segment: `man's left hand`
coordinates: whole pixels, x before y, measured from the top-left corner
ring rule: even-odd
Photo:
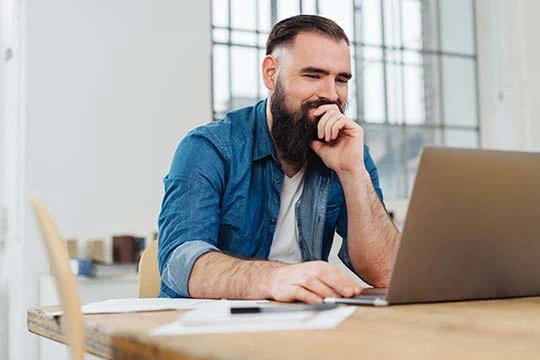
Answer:
[[[319,141],[313,141],[310,146],[323,161],[328,168],[332,169],[338,173],[354,173],[365,169],[363,160],[364,154],[364,133],[362,127],[345,116],[335,104],[319,106],[313,113],[314,116],[322,116],[318,124],[318,133]]]

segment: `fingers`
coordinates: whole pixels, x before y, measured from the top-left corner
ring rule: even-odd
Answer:
[[[318,135],[319,139],[323,139],[328,142],[327,138],[329,138],[327,131],[328,125],[331,127],[335,121],[337,121],[342,115],[341,113],[334,111],[327,111],[321,118],[318,123]]]
[[[296,286],[294,290],[294,297],[296,300],[311,304],[320,304],[323,302],[323,298],[320,296],[300,286]]]
[[[304,280],[303,286],[312,292],[323,298],[328,297],[337,297],[338,295],[332,288],[328,286],[316,277],[311,276],[307,276],[305,282]]]
[[[322,105],[317,108],[314,112],[313,114],[314,116],[318,116],[322,115],[328,111],[332,110],[336,110],[336,111],[341,113],[340,109],[339,108],[336,104],[328,104],[326,105]]]
[[[344,115],[340,112],[333,109],[324,114],[319,121],[318,126],[318,135],[319,139],[323,139],[327,142],[333,141],[337,139],[341,129],[345,128],[350,120]]]
[[[359,294],[361,290],[360,286],[347,274],[342,270],[323,261],[314,261],[295,265],[290,265],[279,268],[273,273],[272,286],[272,296],[275,300],[288,302],[293,301],[301,301],[312,304],[322,303],[323,299],[327,297],[351,297]]]
[[[325,263],[322,264],[326,265],[316,270],[316,275],[318,279],[333,290],[337,294],[344,297],[351,297],[357,295],[361,292],[361,287],[348,275],[340,269]]]
[[[336,122],[340,121],[343,117],[340,113],[332,112],[331,113],[324,125],[324,139],[327,143],[328,142],[335,139],[332,139],[332,128]]]
[[[326,126],[325,133],[328,138],[326,141],[332,141],[336,139],[337,139],[340,130],[344,128],[346,125],[347,120],[342,117],[338,117],[335,121],[331,122],[329,121]]]

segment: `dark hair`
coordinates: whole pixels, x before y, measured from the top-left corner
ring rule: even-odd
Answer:
[[[266,43],[266,55],[272,54],[275,48],[282,45],[290,45],[295,39],[298,34],[302,32],[314,32],[328,37],[338,42],[344,40],[349,46],[350,44],[349,39],[342,28],[332,20],[320,16],[312,15],[298,15],[282,20],[275,25],[274,25]]]

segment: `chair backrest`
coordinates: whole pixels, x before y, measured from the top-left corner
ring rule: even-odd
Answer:
[[[32,202],[37,219],[39,223],[48,254],[49,261],[52,267],[57,289],[59,293],[62,307],[64,314],[62,318],[62,324],[65,325],[64,329],[68,344],[71,346],[71,358],[75,360],[80,360],[84,359],[85,343],[84,327],[79,294],[77,287],[76,279],[72,272],[69,262],[69,257],[66,244],[62,239],[51,216],[42,201],[36,197],[32,197]]]
[[[154,298],[159,296],[160,288],[160,277],[158,265],[157,251],[158,249],[158,240],[156,240],[151,242],[149,246],[144,250],[139,263],[139,298]]]

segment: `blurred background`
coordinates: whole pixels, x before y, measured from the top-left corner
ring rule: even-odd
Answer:
[[[218,119],[231,109],[250,104],[267,95],[261,79],[260,65],[265,55],[265,43],[272,25],[281,19],[299,13],[319,14],[331,18],[341,25],[350,38],[353,61],[354,77],[351,83],[348,116],[364,125],[370,146],[380,171],[386,196],[392,198],[404,198],[408,196],[413,183],[420,151],[426,145],[440,145],[477,147],[479,142],[477,56],[474,5],[471,0],[439,1],[405,0],[383,1],[378,0],[348,1],[321,0],[299,1],[244,0],[240,1],[214,0],[212,4],[213,80],[213,102],[214,118]]]
[[[402,228],[421,152],[425,145],[492,148],[527,151],[540,151],[540,102],[536,100],[540,81],[540,44],[536,39],[540,26],[535,16],[540,12],[540,2],[531,0],[171,0],[70,0],[0,0],[0,359],[59,359],[54,346],[26,331],[26,311],[29,307],[57,301],[40,235],[28,199],[32,193],[44,199],[64,237],[76,239],[79,249],[73,257],[84,257],[87,241],[102,238],[104,263],[112,263],[112,236],[127,233],[140,238],[153,237],[162,194],[162,180],[168,169],[176,145],[189,129],[221,118],[229,110],[248,105],[267,96],[259,73],[267,36],[273,24],[286,17],[302,13],[324,15],[339,23],[352,41],[353,71],[347,115],[365,127],[366,141],[377,164],[388,209],[394,212],[397,226]],[[80,278],[83,302],[112,297],[136,296],[136,276],[118,277]]]

